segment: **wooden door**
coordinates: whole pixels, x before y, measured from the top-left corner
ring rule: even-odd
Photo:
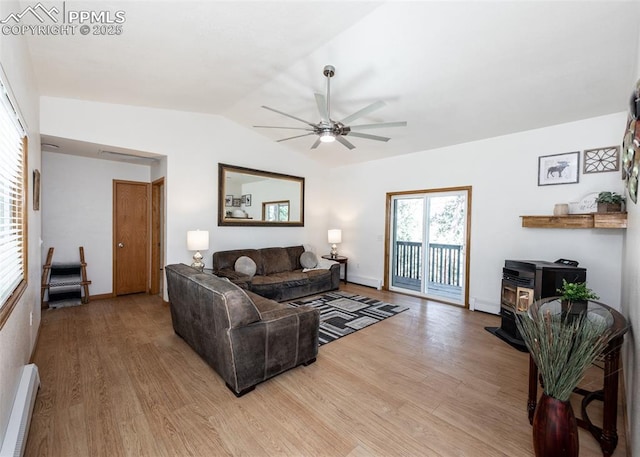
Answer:
[[[164,178],[160,178],[152,183],[151,192],[151,278],[150,294],[160,294],[163,288],[163,280],[164,224]]]
[[[114,226],[113,230],[114,236],[113,256],[114,260],[114,295],[122,295],[148,291],[149,249],[149,199],[150,187],[149,183],[114,180],[113,196]]]

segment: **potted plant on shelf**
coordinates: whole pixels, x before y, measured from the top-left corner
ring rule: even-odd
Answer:
[[[528,312],[517,314],[516,324],[537,367],[541,377],[543,386],[543,393],[535,411],[533,423],[533,440],[535,455],[539,457],[577,457],[579,450],[577,423],[569,398],[584,375],[586,370],[605,349],[612,335],[604,320],[589,319],[587,312],[575,313],[570,320],[563,312],[553,312],[549,309],[538,310],[537,307],[531,307]]]
[[[601,213],[618,212],[622,212],[622,206],[625,200],[623,196],[615,192],[604,191],[599,193],[596,199],[597,205],[597,212]]]

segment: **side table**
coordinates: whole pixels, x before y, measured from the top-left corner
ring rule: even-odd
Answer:
[[[602,355],[604,361],[603,380],[603,390],[591,391],[577,387],[573,392],[584,397],[581,406],[581,414],[576,414],[576,419],[578,426],[587,430],[599,443],[604,457],[611,457],[618,443],[617,426],[617,409],[619,377],[619,357],[624,335],[628,329],[628,325],[623,315],[605,304],[589,300],[589,306],[596,306],[607,310],[613,318],[613,322],[610,327],[613,331],[614,335]],[[527,405],[529,421],[532,425],[537,403],[537,392],[539,379],[538,368],[530,355],[529,366],[529,389]],[[594,425],[587,413],[587,406],[595,399],[603,402],[602,428]],[[549,297],[536,302],[531,306],[540,306],[550,302],[556,301],[559,297]]]
[[[322,258],[325,259],[331,260],[339,263],[344,266],[344,279],[345,285],[347,282],[347,276],[348,258],[343,256],[337,256],[333,257],[330,255],[323,255]]]

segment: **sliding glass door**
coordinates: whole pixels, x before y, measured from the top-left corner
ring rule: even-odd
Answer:
[[[466,296],[466,272],[469,188],[462,188],[390,195],[390,222],[388,280],[390,290],[409,293],[465,306]]]

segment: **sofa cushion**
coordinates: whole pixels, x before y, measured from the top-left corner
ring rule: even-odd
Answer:
[[[304,270],[304,274],[311,280],[314,280],[321,277],[326,277],[331,275],[331,273],[329,269],[317,268],[318,269]]]
[[[292,267],[288,253],[285,248],[265,248],[260,250],[263,263],[264,275],[269,275],[284,272],[291,271]]]
[[[288,253],[291,265],[291,270],[301,269],[302,267],[300,264],[300,257],[305,250],[303,245],[294,246],[286,247],[287,253]]]
[[[235,272],[243,273],[251,278],[255,275],[256,271],[256,264],[254,260],[247,256],[240,256],[236,261],[234,265]]]
[[[242,256],[250,257],[256,264],[256,274],[260,275],[264,274],[262,264],[262,258],[260,250],[256,249],[242,249],[240,250],[221,251],[213,253],[213,268],[214,272],[225,269],[234,270],[235,263],[238,258]]]
[[[313,268],[317,265],[318,261],[317,257],[314,253],[309,251],[305,251],[300,257],[300,263],[303,268]]]

